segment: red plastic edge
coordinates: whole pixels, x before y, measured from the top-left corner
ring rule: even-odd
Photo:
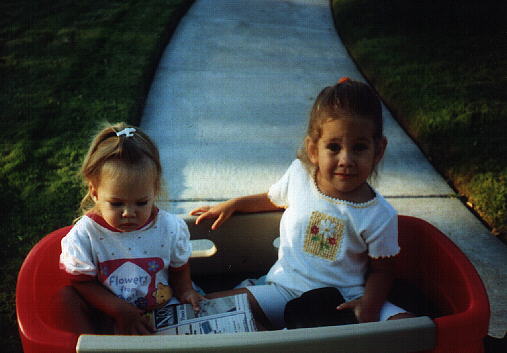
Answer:
[[[465,311],[440,317],[434,319],[437,329],[437,344],[435,349],[430,352],[447,353],[451,352],[472,353],[480,353],[484,352],[482,340],[488,332],[490,313],[489,299],[483,283],[473,264],[469,261],[465,254],[443,233],[431,224],[419,218],[408,216],[399,216],[401,221],[405,220],[410,222],[419,223],[421,227],[425,227],[429,230],[426,235],[433,234],[433,241],[440,243],[448,254],[454,261],[459,263],[459,271],[461,276],[464,280],[465,289],[470,297],[469,304]]]
[[[75,352],[78,335],[65,331],[59,330],[47,324],[40,316],[37,308],[33,308],[33,303],[37,302],[36,295],[44,295],[44,293],[37,293],[33,279],[33,274],[38,272],[41,265],[40,259],[60,252],[60,240],[70,230],[71,225],[57,230],[49,234],[40,240],[31,250],[25,259],[18,274],[16,289],[16,311],[19,331],[23,347],[25,353],[30,352],[50,352],[54,353],[67,352]],[[60,270],[56,267],[55,271]]]

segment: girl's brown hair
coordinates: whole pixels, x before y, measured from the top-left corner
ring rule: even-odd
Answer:
[[[138,128],[126,124],[121,122],[113,125],[109,125],[102,129],[94,138],[84,159],[80,172],[82,178],[86,188],[87,192],[81,202],[81,214],[85,214],[94,208],[95,204],[91,197],[89,185],[97,186],[100,182],[101,173],[104,166],[107,162],[108,167],[116,168],[126,170],[130,173],[139,175],[148,173],[153,174],[155,195],[158,195],[161,190],[161,184],[162,170],[158,148],[148,136]],[[135,132],[118,136],[117,133],[127,128],[135,129]]]
[[[311,111],[307,131],[307,138],[316,143],[322,134],[322,126],[326,121],[344,118],[359,118],[371,120],[374,124],[374,140],[380,140],[383,136],[383,123],[382,110],[380,101],[374,91],[367,84],[346,78],[342,78],[338,83],[333,86],[325,87],[319,94],[315,101]],[[307,154],[307,149],[305,143],[300,149],[297,156],[307,167],[311,168],[311,163]]]

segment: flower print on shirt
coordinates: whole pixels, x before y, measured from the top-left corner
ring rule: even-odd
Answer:
[[[148,262],[148,272],[152,272],[155,273],[159,271],[161,267],[161,264],[160,266],[159,261],[153,260]]]
[[[317,211],[313,211],[309,221],[305,237],[304,247],[304,251],[310,254],[323,258],[327,260],[334,261],[340,248],[344,230],[344,221]]]

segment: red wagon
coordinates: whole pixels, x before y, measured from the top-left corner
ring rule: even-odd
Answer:
[[[66,277],[59,269],[60,240],[69,231],[70,227],[59,229],[44,237],[28,254],[19,273],[16,291],[17,318],[24,352],[89,352],[94,351],[137,352],[145,350],[174,352],[179,351],[190,351],[201,352],[212,351],[235,352],[247,347],[249,352],[285,351],[298,352],[315,350],[321,352],[344,352],[353,347],[355,352],[411,352],[416,351],[450,353],[483,353],[483,339],[487,334],[490,311],[488,298],[480,277],[465,255],[439,230],[425,221],[414,217],[399,216],[399,239],[402,250],[396,261],[396,273],[398,280],[418,290],[436,310],[431,313],[422,313],[422,317],[397,321],[330,327],[235,334],[211,335],[204,338],[196,336],[122,336],[78,335],[54,328],[58,319],[51,305],[51,299],[60,287],[68,284]],[[271,245],[278,231],[280,212],[234,216],[217,231],[209,232],[208,224],[194,225],[192,216],[186,219],[190,229],[192,239],[205,238],[210,239],[218,250],[213,257],[192,259],[192,272],[197,278],[220,277],[266,271],[276,258],[276,249]]]

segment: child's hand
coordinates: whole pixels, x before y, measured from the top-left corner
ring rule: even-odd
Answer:
[[[148,319],[144,314],[144,312],[138,308],[130,304],[126,304],[125,309],[118,313],[114,318],[116,325],[115,329],[117,334],[134,335],[146,335],[151,334],[155,331]]]
[[[212,224],[211,229],[214,230],[216,229],[229,218],[233,214],[235,210],[233,200],[229,200],[213,206],[205,206],[199,207],[191,211],[189,215],[199,215],[195,223],[198,224],[204,219],[216,219],[214,223]]]
[[[200,307],[199,302],[206,299],[206,298],[201,295],[194,290],[190,289],[182,294],[178,299],[179,299],[181,303],[187,303],[191,304],[194,310],[194,311],[198,312],[200,311]]]
[[[216,229],[224,222],[235,212],[240,212],[249,213],[256,212],[275,211],[284,209],[273,204],[270,199],[267,193],[263,193],[259,194],[244,196],[228,200],[219,204],[212,206],[205,206],[199,207],[191,211],[189,215],[196,215],[200,216],[196,220],[196,224],[199,224],[202,220],[207,218],[216,219],[216,220],[211,227],[212,231]]]
[[[371,306],[360,298],[355,300],[354,300],[341,304],[335,309],[339,310],[352,309],[359,323],[370,322],[374,322],[379,320],[379,308]]]

